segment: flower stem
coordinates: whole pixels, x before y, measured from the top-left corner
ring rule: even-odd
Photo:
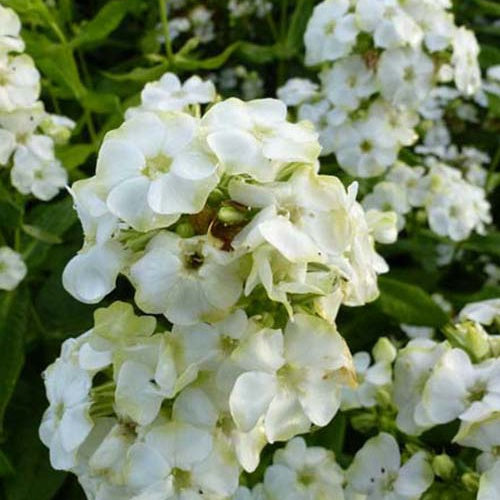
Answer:
[[[167,58],[169,63],[173,63],[173,54],[170,36],[168,21],[167,9],[166,0],[158,0],[161,21],[163,29],[165,41],[165,46]]]

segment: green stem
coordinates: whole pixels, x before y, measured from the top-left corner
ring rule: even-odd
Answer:
[[[273,17],[272,16],[271,12],[268,11],[266,14],[266,19],[268,23],[270,30],[275,41],[275,42],[279,42],[280,38],[276,24]]]
[[[174,56],[173,54],[171,41],[170,36],[168,21],[167,9],[166,0],[158,0],[161,21],[163,29],[165,41],[165,45],[166,53],[168,61],[172,64]]]

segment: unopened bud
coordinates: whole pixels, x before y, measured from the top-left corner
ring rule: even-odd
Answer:
[[[464,322],[451,326],[445,327],[444,332],[451,344],[464,350],[476,361],[482,360],[490,354],[490,346],[489,337],[486,331],[479,324],[469,321],[464,321]]]
[[[230,225],[234,224],[238,224],[242,222],[246,221],[247,215],[239,209],[229,206],[221,207],[218,212],[218,218],[220,221]]]
[[[442,454],[434,457],[432,463],[432,467],[436,475],[442,479],[447,480],[451,480],[454,476],[456,472],[456,467],[454,461],[446,454]]]
[[[377,416],[371,413],[362,413],[357,415],[353,415],[351,418],[351,424],[354,429],[362,433],[366,433],[370,431],[378,425]]]
[[[386,337],[381,337],[377,342],[373,348],[372,352],[374,358],[376,362],[387,362],[392,363],[396,357],[397,351],[395,347],[390,340]]]
[[[177,234],[183,238],[189,238],[195,235],[195,231],[193,227],[190,223],[186,222],[182,222],[176,226],[175,230]]]
[[[468,491],[475,492],[478,490],[479,486],[480,477],[478,473],[472,472],[467,472],[462,475],[461,480],[463,484],[466,488]]]

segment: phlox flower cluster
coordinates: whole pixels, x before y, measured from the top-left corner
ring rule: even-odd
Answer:
[[[426,221],[433,232],[438,235],[458,242],[467,239],[474,232],[485,234],[487,225],[492,222],[490,207],[484,188],[468,180],[466,176],[471,174],[473,167],[464,175],[458,168],[433,156],[428,156],[423,160],[423,165],[411,167],[399,161],[388,170],[383,181],[376,184],[371,192],[363,198],[364,209],[376,209],[383,212],[389,211],[397,214],[397,224],[399,231],[405,227],[406,217],[416,211],[419,222]],[[481,174],[485,173],[481,166],[474,159],[471,165],[477,167],[475,172]],[[474,177],[478,184],[484,181],[484,175]]]
[[[421,498],[421,494],[430,487],[426,498],[439,498],[443,482],[454,483],[460,481],[471,491],[477,491],[477,498],[484,500],[497,498],[492,494],[499,491],[498,472],[500,465],[499,447],[500,411],[499,402],[500,336],[489,332],[497,332],[500,325],[500,298],[465,305],[453,324],[444,327],[446,340],[440,341],[429,338],[414,338],[398,349],[388,339],[380,338],[373,350],[373,363],[368,353],[360,352],[354,356],[359,385],[355,388],[344,388],[341,407],[347,414],[351,411],[353,426],[363,432],[379,428],[383,420],[385,426],[407,443],[406,448],[414,456],[402,466],[412,470],[402,475],[413,485],[408,484],[398,491],[399,476],[386,474],[379,467],[391,470],[382,462],[397,454],[389,451],[390,446],[396,450],[394,439],[383,433],[367,442],[354,459],[347,476],[353,483],[346,489],[369,495],[365,498]],[[440,455],[426,446],[426,440],[414,440],[429,430],[453,422],[458,422],[451,442],[475,451],[476,461],[475,471],[459,474],[458,456],[444,454]],[[433,484],[433,474],[439,477],[439,481]],[[357,484],[352,474],[360,479]]]
[[[413,145],[418,138],[416,127],[420,121],[420,110],[438,85],[453,82],[459,95],[472,96],[480,90],[481,76],[477,59],[479,47],[473,33],[462,27],[457,27],[450,11],[451,3],[447,0],[438,2],[414,0],[399,2],[395,0],[325,0],[316,6],[305,33],[306,65],[320,68],[320,86],[306,79],[292,79],[278,91],[278,96],[288,104],[296,106],[299,119],[309,119],[314,122],[319,132],[324,156],[334,153],[341,168],[354,177],[373,177],[383,174],[397,159],[401,148]]]
[[[24,53],[24,43],[20,35],[21,23],[16,13],[11,9],[0,6],[0,167],[10,167],[10,177],[12,185],[23,195],[32,195],[45,202],[51,199],[67,184],[67,174],[55,155],[54,144],[66,142],[75,123],[65,117],[47,113],[40,99],[40,76],[31,57]]]
[[[338,178],[318,174],[320,146],[310,122],[288,123],[286,106],[279,100],[267,99],[244,102],[234,98],[218,102],[213,85],[194,76],[183,84],[173,74],[167,74],[144,88],[140,106],[127,112],[125,123],[105,136],[98,158],[95,176],[75,183],[71,189],[86,238],[82,249],[66,266],[63,277],[65,288],[82,302],[97,303],[113,290],[120,274],[134,286],[136,306],[151,316],[136,316],[131,305],[120,302],[96,311],[94,328],[78,338],[65,341],[59,359],[44,372],[49,405],[40,429],[40,437],[50,449],[52,466],[76,473],[90,499],[229,499],[236,493],[241,470],[254,471],[258,465],[262,448],[268,443],[286,441],[314,426],[326,426],[339,410],[343,386],[354,384],[354,369],[349,349],[334,325],[339,305],[359,306],[378,297],[377,275],[388,268],[374,248],[375,237],[390,241],[395,234],[394,218],[366,214],[356,199],[356,184],[346,190]]]
[[[75,123],[65,117],[47,113],[40,99],[40,76],[31,57],[23,53],[25,45],[20,35],[21,25],[19,18],[13,10],[0,5],[0,170],[10,168],[10,180],[13,187],[23,195],[31,195],[43,201],[51,200],[67,182],[67,174],[55,154],[53,145],[66,142]],[[0,290],[10,291],[15,289],[27,274],[27,268],[20,254],[7,246],[1,246],[0,251]]]

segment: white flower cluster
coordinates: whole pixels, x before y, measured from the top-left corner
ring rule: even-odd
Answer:
[[[339,165],[350,174],[359,177],[371,177],[380,175],[395,162],[402,147],[412,145],[418,138],[415,128],[419,121],[419,109],[439,82],[453,81],[461,94],[474,95],[482,83],[477,59],[479,48],[472,32],[457,27],[449,10],[452,3],[446,0],[438,2],[415,0],[400,2],[396,0],[326,0],[316,6],[305,33],[306,63],[311,66],[324,65],[320,74],[321,88],[307,80],[293,79],[278,91],[278,96],[288,104],[298,106],[299,119],[310,119],[318,128],[324,156],[335,152]]]
[[[215,38],[215,26],[213,20],[213,11],[201,4],[195,6],[188,11],[186,15],[173,15],[175,11],[186,7],[185,2],[173,2],[165,0],[167,8],[169,12],[169,17],[168,28],[170,40],[173,41],[185,34],[189,34],[197,39],[200,43],[205,44],[211,41]],[[158,34],[157,39],[160,43],[165,43],[165,36],[161,22],[157,27]]]
[[[455,241],[466,240],[474,231],[480,234],[485,234],[485,225],[492,222],[489,203],[483,188],[468,181],[459,170],[430,156],[425,159],[424,166],[411,167],[399,161],[390,168],[383,181],[376,184],[371,193],[364,197],[363,206],[368,210],[372,209],[396,213],[398,229],[402,230],[405,226],[405,217],[415,209],[423,210],[424,216],[433,232],[440,236],[448,237]],[[482,168],[475,163],[470,163],[480,168],[475,172],[481,172]]]
[[[420,498],[433,482],[434,476],[428,455],[422,451],[417,452],[402,463],[400,449],[394,437],[386,433],[381,433],[367,441],[355,456],[353,462],[344,472],[335,460],[334,453],[321,447],[307,447],[303,438],[295,438],[288,443],[285,448],[276,451],[272,465],[267,468],[263,483],[255,486],[251,491],[245,488],[240,488],[234,500],[277,500],[281,499],[304,500],[376,500],[380,499],[391,500],[414,500]]]
[[[272,2],[265,0],[229,0],[227,8],[228,8],[231,17],[235,19],[240,18],[247,17],[255,15],[259,18],[262,18],[272,10]]]
[[[54,197],[67,182],[67,174],[54,154],[54,142],[65,142],[75,124],[67,118],[45,112],[43,104],[39,99],[40,91],[40,76],[30,56],[21,53],[24,49],[24,43],[20,36],[21,23],[17,15],[12,9],[0,6],[0,166],[12,166],[10,173],[12,185],[21,193],[25,195],[31,194],[40,200],[47,201]]]
[[[359,374],[359,386],[355,389],[344,390],[341,408],[345,410],[367,409],[367,413],[353,417],[361,427],[377,428],[376,404],[390,419],[395,418],[395,428],[409,436],[419,436],[426,431],[440,425],[458,421],[460,425],[453,439],[453,443],[480,451],[476,464],[479,499],[494,499],[496,496],[487,496],[487,492],[498,491],[498,474],[500,459],[500,336],[489,334],[484,327],[500,328],[500,299],[493,299],[466,305],[460,313],[456,324],[444,328],[448,340],[440,342],[426,338],[415,338],[396,353],[394,346],[386,339],[380,339],[373,351],[375,363],[371,364],[367,353],[357,353],[354,358]],[[371,439],[363,448],[375,449],[359,477],[368,485],[372,482],[367,471],[370,462],[375,470],[376,465],[394,454],[383,447],[394,447],[389,438],[381,438],[382,434],[374,440],[379,441],[376,450]],[[423,486],[420,492],[399,492],[400,496],[368,496],[368,498],[417,498],[432,483],[432,475],[422,470],[425,461],[422,457],[419,461],[419,472],[408,464],[412,471],[404,474],[408,480]],[[434,456],[433,469],[440,476],[453,480],[455,465],[450,457],[442,458]],[[389,491],[397,492],[397,477],[393,474],[392,481],[383,484],[392,486],[384,494],[389,495]],[[349,470],[356,470],[361,465],[354,465],[364,453],[360,451]],[[375,484],[368,494],[381,494]],[[424,442],[420,441],[419,446],[425,448]],[[366,494],[368,490],[356,490]]]
[[[356,200],[356,184],[346,190],[337,177],[318,175],[320,145],[310,123],[288,123],[286,106],[280,101],[267,99],[244,102],[234,98],[211,105],[202,116],[200,104],[214,100],[213,86],[194,77],[183,85],[170,74],[144,88],[141,106],[130,112],[122,126],[106,135],[98,157],[95,177],[74,183],[72,191],[85,235],[84,247],[67,265],[62,279],[67,290],[83,302],[96,303],[113,290],[118,274],[126,276],[135,288],[135,302],[145,313],[163,315],[173,326],[166,332],[153,317],[136,317],[131,306],[120,302],[96,312],[94,329],[64,344],[60,358],[47,370],[45,377],[50,404],[40,430],[42,440],[50,447],[52,466],[77,473],[90,499],[228,499],[236,492],[240,470],[254,471],[264,444],[289,439],[313,426],[326,426],[339,409],[342,386],[353,383],[354,372],[350,351],[334,325],[339,305],[360,305],[377,298],[377,274],[388,269],[374,248],[374,237],[380,233],[395,233],[385,219],[369,220]]]

